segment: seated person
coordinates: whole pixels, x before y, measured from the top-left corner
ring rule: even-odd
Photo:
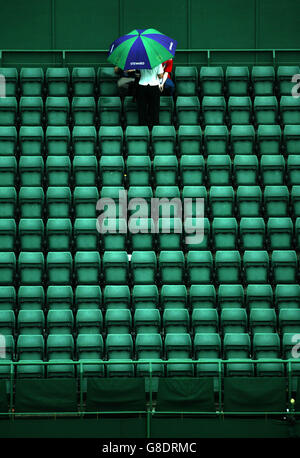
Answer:
[[[173,81],[171,77],[171,74],[173,66],[173,59],[170,59],[162,63],[164,69],[164,73],[160,86],[160,90],[162,93],[162,95],[171,96],[173,96],[175,91],[175,86]]]
[[[131,95],[135,98],[136,98],[136,87],[138,83],[139,73],[139,72],[133,69],[134,70],[129,70],[125,71],[120,68],[116,66],[114,69],[115,73],[120,77],[117,83],[120,95],[121,96],[123,97]]]

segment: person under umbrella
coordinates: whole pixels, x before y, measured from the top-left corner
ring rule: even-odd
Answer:
[[[152,69],[140,69],[141,76],[140,77],[137,95],[137,100],[139,120],[139,124],[143,126],[149,125],[148,126],[151,131],[154,125],[159,125],[160,94],[159,85],[164,73],[162,64],[160,64]]]

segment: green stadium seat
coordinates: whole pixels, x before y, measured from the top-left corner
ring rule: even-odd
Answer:
[[[198,72],[197,67],[193,66],[188,67],[182,66],[176,66],[175,71],[175,78],[176,96],[192,96],[197,95],[198,76]]]
[[[70,105],[69,101],[67,97],[47,97],[45,105],[46,115],[47,122],[48,126],[65,126],[69,124],[69,119]]]
[[[253,354],[255,359],[279,359],[281,355],[280,346],[280,339],[277,333],[256,333],[253,338]],[[282,363],[273,362],[267,363],[268,362],[257,363],[256,370],[258,376],[283,376],[284,366]]]
[[[122,186],[124,179],[124,159],[120,156],[115,156],[117,157],[111,156],[112,157],[107,156],[103,156],[100,160],[99,165],[100,176],[101,182],[103,186]],[[82,156],[83,164],[85,160]],[[95,159],[93,156],[91,159]]]
[[[166,309],[163,313],[163,326],[165,334],[167,335],[171,333],[177,334],[184,333],[188,333],[190,326],[190,318],[189,313],[187,309]]]
[[[210,213],[212,218],[219,217],[232,217],[234,210],[234,189],[230,186],[211,186],[210,191],[209,197]]]
[[[90,126],[94,125],[95,119],[96,105],[94,97],[73,97],[71,109],[72,109],[72,118],[75,125],[82,126]]]
[[[131,96],[125,96],[123,104],[124,117],[126,126],[138,126],[139,124],[139,120],[137,104],[133,99]]]
[[[190,334],[186,333],[178,334],[174,334],[170,333],[166,335],[164,344],[165,350],[165,354],[168,361],[177,360],[182,360],[182,362],[187,362],[187,364],[177,363],[172,363],[167,365],[166,372],[167,376],[194,376],[194,369],[192,363],[191,364],[192,344]]]
[[[231,125],[244,125],[251,124],[252,116],[252,103],[250,97],[244,96],[246,97],[240,96],[230,96],[228,102],[228,112]]]
[[[155,230],[154,221],[150,218],[130,218],[128,226],[130,241],[131,251],[142,251],[153,250],[155,246],[155,239],[154,228]]]
[[[41,364],[42,365],[36,364],[30,364],[31,361],[38,362],[38,361],[42,363],[44,360],[44,339],[42,335],[19,335],[17,341],[17,360],[25,362],[28,361],[28,364],[22,364],[17,367],[17,376],[23,378],[33,378],[44,377],[45,371],[45,367]]]
[[[102,294],[100,286],[90,285],[78,285],[75,290],[75,306],[78,310],[81,309],[100,309],[102,305]]]
[[[161,335],[157,333],[149,334],[143,334],[139,333],[136,337],[135,345],[137,357],[137,360],[141,362],[137,366],[137,376],[148,376],[150,371],[150,364],[147,364],[147,362],[151,361],[152,376],[163,376],[163,365],[161,360],[162,354],[162,348],[163,348]],[[153,361],[157,361],[154,365]]]
[[[0,186],[11,187],[15,186],[16,182],[17,174],[17,162],[15,157],[9,157],[11,156],[3,157],[0,156]]]
[[[46,69],[46,74],[47,94],[50,96],[68,96],[69,91],[70,77],[70,73],[68,67],[62,68],[51,67]]]
[[[213,271],[213,259],[211,251],[189,251],[187,255],[187,270],[189,283],[192,285],[203,284],[207,284],[212,281]]]
[[[158,309],[152,309],[148,308],[144,309],[139,308],[135,310],[134,317],[134,328],[136,335],[143,334],[148,334],[159,333],[161,329],[161,317]]]
[[[153,192],[151,186],[130,186],[128,190],[128,194],[129,208],[128,213],[131,217],[134,214],[140,218],[146,218],[150,217],[151,199],[153,196]],[[141,198],[146,202],[137,201],[133,201],[133,199],[138,199]],[[135,208],[138,212],[132,212]],[[134,203],[136,204],[134,207]]]
[[[295,224],[295,243],[296,249],[298,249],[299,251],[300,245],[300,218],[297,218]]]
[[[18,290],[18,304],[19,310],[40,310],[44,309],[45,299],[45,295],[43,287],[41,285],[37,286],[31,286],[20,286]],[[1,303],[2,301],[2,294],[1,296]],[[8,291],[11,292],[13,295],[13,291]],[[11,297],[15,297],[14,295]],[[6,287],[9,288],[11,287]]]
[[[19,162],[19,170],[20,186],[43,186],[44,164],[43,158],[40,156],[21,156]],[[5,171],[9,164],[1,164],[3,158],[0,157],[0,169]],[[16,163],[10,164],[11,173],[16,173]],[[12,184],[7,184],[7,186],[14,186],[14,174],[11,180]],[[0,174],[2,183],[5,182],[3,175],[3,173]],[[9,159],[14,159],[12,158],[6,158]]]
[[[234,177],[235,182],[237,186],[242,186],[257,185],[258,181],[258,177],[259,165],[258,160],[256,155],[239,155],[239,154],[234,157],[233,163]]]
[[[214,285],[210,284],[204,285],[198,285],[192,284],[189,290],[189,301],[191,309],[206,308],[216,308],[216,293]]]
[[[157,262],[156,255],[154,251],[133,251],[131,259],[131,275],[133,284],[155,284],[156,280]]]
[[[105,342],[107,358],[108,361],[119,360],[123,360],[128,362],[128,364],[115,364],[107,365],[107,375],[110,377],[116,376],[117,377],[123,376],[124,377],[129,377],[134,375],[134,367],[132,363],[131,364],[133,353],[133,342],[131,334],[109,334],[106,338],[106,344]]]
[[[0,126],[14,126],[16,122],[17,112],[17,101],[15,97],[1,97],[0,100]]]
[[[153,164],[154,179],[156,186],[174,186],[177,184],[178,174],[178,162],[176,156],[163,156],[159,155],[154,157]]]
[[[48,186],[53,187],[51,186],[67,187],[69,186],[71,175],[71,162],[69,156],[49,156],[46,160],[46,178]]]
[[[69,156],[70,136],[70,129],[66,126],[54,126],[49,125],[46,130],[46,150],[48,156]]]
[[[220,318],[222,319],[220,323],[223,336],[226,336],[226,334],[239,333],[247,333],[248,327],[248,322],[246,310],[242,308],[224,308],[221,312]]]
[[[162,309],[166,310],[167,309],[182,309],[187,307],[187,290],[185,285],[164,284],[161,289],[160,296],[161,303],[160,304]]]
[[[219,155],[217,154],[223,155],[227,154],[228,148],[228,127],[221,125],[217,125],[215,126],[209,125],[205,127],[204,134],[204,140],[205,150],[207,155]]]
[[[218,333],[219,325],[219,319],[218,314],[216,309],[210,308],[207,309],[203,308],[194,308],[192,312],[192,316],[191,317],[193,333],[196,335],[199,334]]]
[[[0,310],[15,310],[16,306],[17,299],[16,296],[16,291],[14,287],[12,286],[0,286]],[[18,293],[20,292],[20,288],[19,287]],[[20,307],[20,302],[19,305]]]
[[[231,150],[234,155],[249,155],[254,153],[255,143],[255,133],[254,126],[249,124],[247,125],[233,125],[231,129],[230,135],[231,141]]]
[[[292,210],[294,217],[296,217],[296,218],[300,216],[300,186],[296,185],[297,186],[292,186],[291,196]]]
[[[25,126],[39,126],[42,124],[43,106],[43,101],[41,97],[21,97],[19,104],[19,109],[21,124]]]
[[[200,363],[196,365],[196,372],[197,376],[212,377],[219,377],[219,367],[218,361],[221,355],[221,341],[220,337],[218,333],[202,333],[195,335],[194,342],[195,360],[201,361],[201,365]],[[207,359],[212,360],[217,360],[214,362],[206,362]]]
[[[95,155],[96,149],[97,134],[94,126],[85,126],[77,125],[73,127],[72,134],[72,141],[74,156],[91,156]]]
[[[72,271],[73,263],[72,256],[70,252],[48,252],[47,257],[47,274],[48,286],[53,285],[70,285],[72,278]]]
[[[158,289],[156,285],[134,285],[132,292],[132,306],[134,310],[141,309],[152,309],[157,308],[159,300]]]
[[[273,307],[273,291],[271,285],[265,284],[248,284],[246,291],[246,301],[247,307],[250,311],[257,308],[268,309]]]
[[[73,361],[74,355],[74,340],[71,334],[64,335],[59,333],[58,335],[53,334],[48,336],[47,341],[46,353],[48,358],[48,361],[52,363],[52,364],[47,365],[47,378],[54,377],[56,378],[61,377],[65,378],[68,377],[74,377],[75,373],[75,369],[73,364],[70,363]],[[53,364],[56,362],[60,362],[61,364]],[[70,364],[62,364],[64,362],[68,363]]]
[[[11,362],[15,360],[15,344],[13,336],[6,336],[4,337],[5,341],[5,355],[3,355],[4,357],[2,361],[7,360],[9,364]],[[11,375],[11,366],[10,364],[6,365],[1,365],[0,368],[0,378],[3,379],[8,379]]]
[[[201,91],[204,96],[219,96],[223,95],[224,77],[224,72],[222,67],[210,66],[201,66],[200,73],[199,75]]]
[[[269,244],[269,248],[272,250],[287,250],[292,249],[293,241],[293,223],[291,218],[280,218],[274,217],[269,219],[267,225],[268,236]]]
[[[98,334],[102,332],[103,323],[103,319],[101,310],[93,309],[81,309],[77,311],[76,318],[76,328],[78,335],[83,334]]]
[[[104,280],[107,285],[126,285],[128,281],[129,265],[128,254],[124,251],[118,252],[106,251],[103,256],[103,270]]]
[[[283,131],[283,139],[285,150],[287,155],[292,155],[294,154],[299,155],[300,153],[300,136],[299,129],[297,125],[285,125]]]
[[[83,284],[89,284],[94,285],[99,283],[99,279],[101,270],[101,261],[99,252],[78,251],[75,255],[74,260],[74,272],[76,277],[76,281],[78,285]]]
[[[275,76],[275,71],[273,66],[252,66],[251,79],[253,87],[254,96],[272,96],[274,92]]]
[[[220,96],[204,96],[202,100],[202,109],[203,121],[205,126],[210,125],[225,125],[226,102],[224,97]]]
[[[236,194],[237,208],[238,213],[240,217],[260,217],[262,210],[261,206],[262,200],[262,192],[259,186],[238,186]]]
[[[132,326],[132,321],[131,314],[130,310],[126,309],[110,309],[106,311],[105,318],[105,326],[107,334],[130,334]]]
[[[204,185],[205,169],[205,165],[204,158],[199,155],[182,155],[180,161],[180,174],[181,182],[182,186]]]
[[[300,102],[299,98],[294,97],[289,95],[290,96],[282,96],[280,100],[280,112],[281,120],[283,125],[299,125],[300,123]]]
[[[95,377],[104,376],[104,366],[100,364],[88,364],[84,364],[84,362],[99,360],[99,363],[102,361],[104,350],[104,345],[102,336],[99,334],[81,334],[77,336],[76,345],[76,350],[77,356],[79,361],[83,363],[82,367],[82,371],[83,377],[88,377],[86,376]]]
[[[184,210],[185,218],[199,218],[203,216],[203,212],[205,214],[206,210],[207,198],[207,191],[205,186],[184,186],[182,190],[182,199],[184,199]],[[204,199],[202,200],[199,199]]]
[[[159,121],[159,125],[169,125],[173,124],[174,110],[174,104],[173,97],[169,96],[160,96],[160,100]]]
[[[136,125],[134,126],[128,125],[125,130],[125,140],[126,148],[128,156],[148,156],[148,151],[150,139],[150,135],[149,130],[147,126],[140,126]]]
[[[74,239],[75,247],[76,251],[97,251],[99,248],[99,237],[96,229],[95,220],[92,218],[79,218],[75,220],[74,227]]]
[[[73,177],[75,186],[96,186],[98,179],[98,165],[97,160],[95,156],[75,156],[73,162]]]
[[[206,165],[207,171],[207,176],[208,182],[210,186],[225,186],[231,184],[231,160],[229,155],[209,155],[207,159]]]
[[[105,210],[104,216],[108,218],[126,217],[126,213],[127,209],[126,204],[126,198],[124,193],[125,189],[121,186],[102,186],[100,193],[100,199],[104,199],[99,202],[101,204],[99,208],[97,202],[97,210]],[[96,194],[97,188],[96,187],[92,189],[94,189]],[[94,216],[94,211],[92,215],[88,217]],[[94,205],[95,205],[97,201],[96,199]],[[103,200],[107,198],[109,200]],[[90,210],[92,213],[92,208]]]
[[[102,156],[109,156],[113,155],[115,156],[122,155],[123,149],[123,131],[121,126],[105,126],[101,125],[99,131],[99,139],[100,151]]]
[[[178,131],[178,139],[179,151],[180,155],[198,155],[201,153],[202,137],[202,131],[200,125],[180,125]]]
[[[281,283],[282,284],[292,284],[297,283],[298,271],[297,259],[297,255],[295,251],[289,250],[273,250],[271,260],[272,263],[273,277],[275,284]]]
[[[18,231],[20,247],[21,251],[37,251],[41,252],[44,248],[44,224],[42,219],[34,218],[32,219],[28,218],[19,220]]]
[[[182,246],[182,222],[180,218],[160,218],[158,222],[157,248],[159,250],[171,251],[172,250],[181,250]]]
[[[300,72],[300,67],[297,65],[293,66],[291,65],[289,66],[278,66],[277,71],[277,80],[279,84],[279,93],[281,96],[286,95],[290,95],[293,87],[295,83],[292,82],[292,78],[295,74],[299,74]]]
[[[44,193],[42,187],[21,187],[19,193],[19,202],[20,214],[21,218],[39,218],[39,219],[43,217],[43,213]],[[12,197],[8,196],[8,200],[7,205],[8,206]],[[7,188],[8,190],[13,188]]]
[[[45,321],[44,312],[41,310],[20,310],[18,314],[18,318],[17,322],[18,330],[19,335],[42,335],[45,327]]]
[[[96,75],[94,67],[74,67],[72,71],[72,83],[74,96],[80,96],[84,97],[93,96],[94,94],[96,79]]]
[[[235,250],[237,246],[237,238],[238,226],[237,222],[235,218],[214,218],[212,224],[212,235],[213,245],[215,250]]]
[[[230,362],[226,364],[226,374],[228,377],[235,376],[254,376],[254,369],[253,364],[250,359],[251,347],[250,336],[246,333],[227,333],[224,337],[224,358],[230,360]],[[234,362],[235,359],[249,359],[249,362]]]
[[[17,131],[15,126],[0,126],[0,156],[13,156],[16,154],[17,140]],[[21,141],[21,135],[20,135],[22,127],[21,127],[19,133],[19,137]]]
[[[300,155],[289,155],[287,159],[287,181],[289,186],[300,185]]]
[[[20,82],[21,92],[23,96],[42,96],[43,92],[44,76],[44,72],[42,68],[21,68],[20,73]]]
[[[240,279],[241,271],[241,257],[239,251],[232,250],[224,251],[218,250],[215,256],[215,260],[216,278],[218,283],[220,284],[224,283],[231,284],[239,283]]]
[[[2,336],[14,335],[15,331],[15,315],[13,311],[11,310],[1,310],[0,313],[0,332]]]
[[[267,185],[264,190],[264,204],[265,216],[270,217],[283,217],[288,216],[289,204],[289,192],[287,186],[271,186]]]
[[[242,284],[221,284],[218,289],[218,305],[221,310],[229,308],[229,309],[236,308],[244,308],[244,292]]]
[[[268,283],[269,269],[269,256],[267,251],[258,251],[246,250],[243,255],[244,277],[247,284],[251,283],[256,284],[260,284],[260,283],[264,284]]]
[[[71,192],[69,187],[48,187],[46,195],[47,209],[48,218],[69,218],[71,209]],[[38,187],[33,189],[39,189]]]
[[[249,71],[248,67],[244,66],[227,66],[225,76],[226,85],[227,91],[229,96],[244,96],[248,95],[249,83]]]
[[[296,284],[293,285],[289,284],[283,285],[285,284],[278,284],[275,288],[275,305],[279,311],[282,309],[296,309],[300,308],[300,285]]]
[[[178,126],[185,125],[189,126],[192,125],[199,125],[200,104],[199,100],[197,96],[178,96],[176,100],[176,110],[177,122]]]
[[[7,68],[3,67],[1,68],[0,69],[0,73],[5,79],[5,96],[8,97],[16,97],[18,90],[18,72],[16,68]]]
[[[265,237],[266,231],[264,219],[262,218],[243,217],[241,218],[239,227],[240,231],[240,245],[243,250],[263,250],[265,247]]]
[[[159,264],[160,280],[162,284],[184,284],[184,270],[185,262],[184,255],[182,251],[161,251],[159,257]]]
[[[67,310],[73,308],[73,288],[69,285],[65,286],[57,285],[52,285],[47,288],[46,303],[48,310]],[[93,289],[93,285],[89,288]]]
[[[277,100],[275,96],[256,96],[254,100],[253,108],[255,120],[256,124],[260,125],[277,124],[278,110],[278,104]]]
[[[299,334],[300,328],[300,310],[288,309],[281,309],[279,312],[279,318],[278,316],[279,325],[279,329],[282,336],[287,333]]]
[[[90,187],[78,186],[74,188],[73,199],[73,204],[75,212],[75,218],[94,218],[96,215],[96,205],[99,198],[99,195],[97,187]]]
[[[118,96],[119,94],[118,90],[117,81],[119,77],[118,76],[115,72],[113,67],[104,67],[104,66],[98,68],[97,77],[97,81],[98,85],[99,93],[102,96]]]
[[[44,132],[42,126],[21,126],[19,132],[19,138],[20,156],[42,156],[44,148]],[[10,149],[7,150],[8,152],[13,151],[13,147],[12,143]],[[4,129],[10,129],[8,127]],[[13,132],[10,134],[13,135]]]
[[[17,195],[16,191],[14,187],[0,187],[0,195],[1,213],[0,218],[10,218],[14,219],[16,210],[17,196]],[[20,203],[22,203],[22,193],[21,196],[19,195]]]
[[[127,181],[129,186],[149,186],[151,178],[151,162],[150,157],[144,156],[128,156],[126,163],[126,171]]]
[[[152,140],[152,147],[154,156],[162,156],[173,155],[175,154],[176,138],[176,132],[174,126],[154,126],[152,130],[151,136]]]
[[[42,252],[20,252],[18,259],[18,271],[21,285],[39,285],[43,282],[44,270],[44,257]]]
[[[260,163],[260,172],[262,184],[265,186],[270,185],[283,185],[285,181],[285,161],[283,155],[262,155]]]
[[[287,366],[287,369],[288,375],[294,376],[298,376],[299,374],[299,365],[297,361],[297,355],[299,354],[299,350],[297,348],[297,354],[295,359],[295,357],[292,350],[296,349],[295,348],[295,344],[299,341],[297,340],[295,343],[295,334],[293,333],[284,333],[282,340],[282,342],[283,358],[289,360],[296,359],[295,363],[291,362],[291,364]],[[291,380],[292,387],[295,386],[293,382],[294,382],[293,377]]]
[[[47,247],[48,251],[65,251],[67,252],[71,250],[72,231],[72,224],[70,219],[57,218],[48,218],[46,226],[46,233]]]
[[[254,335],[257,333],[272,333],[276,332],[277,328],[277,318],[276,314],[275,309],[267,308],[268,309],[260,308],[252,308],[250,312],[249,324],[252,335]]]
[[[208,218],[193,218],[187,217],[184,221],[184,238],[183,240],[186,251],[195,250],[208,250],[210,247],[210,223]]]
[[[154,196],[156,199],[160,199],[157,210],[159,217],[168,218],[179,217],[180,215],[181,207],[179,203],[180,196],[180,192],[178,186],[156,186]]]

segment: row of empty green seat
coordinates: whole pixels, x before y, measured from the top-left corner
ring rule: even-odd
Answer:
[[[199,68],[195,66],[184,66],[176,65],[173,72],[177,95],[196,95],[199,88],[203,95],[220,95],[225,92],[230,95],[247,95],[251,89],[254,95],[272,95],[276,89],[280,95],[290,95],[292,88],[296,83],[292,81],[293,76],[300,73],[300,67],[296,65],[274,67],[270,66],[254,66],[250,68],[246,66],[229,66],[225,68],[213,66],[203,66]],[[21,95],[37,96],[45,94],[56,96],[67,96],[72,90],[72,94],[82,96],[91,96],[97,93],[110,96],[117,95],[118,91],[116,82],[118,78],[113,67],[75,67],[71,69],[65,68],[51,67],[44,70],[39,67],[31,68],[22,67],[19,72],[16,68],[0,68],[0,74],[5,77],[7,85],[7,95],[17,95],[20,90]]]
[[[242,277],[245,284],[268,283],[271,277],[274,284],[297,283],[299,270],[297,252],[292,250],[274,250],[270,256],[267,251],[245,251],[242,256],[238,250],[218,251],[213,255],[211,251],[189,251],[185,257],[183,251],[161,251],[157,257],[155,251],[134,251],[129,257],[127,252],[105,251],[101,259],[99,252],[76,252],[73,260],[71,252],[48,252],[47,256],[40,252],[21,252],[17,258],[14,252],[0,252],[0,285],[14,285],[18,281],[22,285],[39,285],[44,281],[49,285],[70,285],[74,279],[74,284],[98,284],[102,280],[105,284],[126,285],[130,281],[134,284],[195,284],[206,284],[210,282],[233,284],[241,282]],[[18,280],[15,275],[18,271]]]

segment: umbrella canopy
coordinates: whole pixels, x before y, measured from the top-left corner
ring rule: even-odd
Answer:
[[[124,70],[137,69],[151,69],[174,56],[177,44],[177,41],[172,39],[152,28],[147,29],[136,29],[129,33],[117,39],[111,44],[108,56],[108,61]]]

